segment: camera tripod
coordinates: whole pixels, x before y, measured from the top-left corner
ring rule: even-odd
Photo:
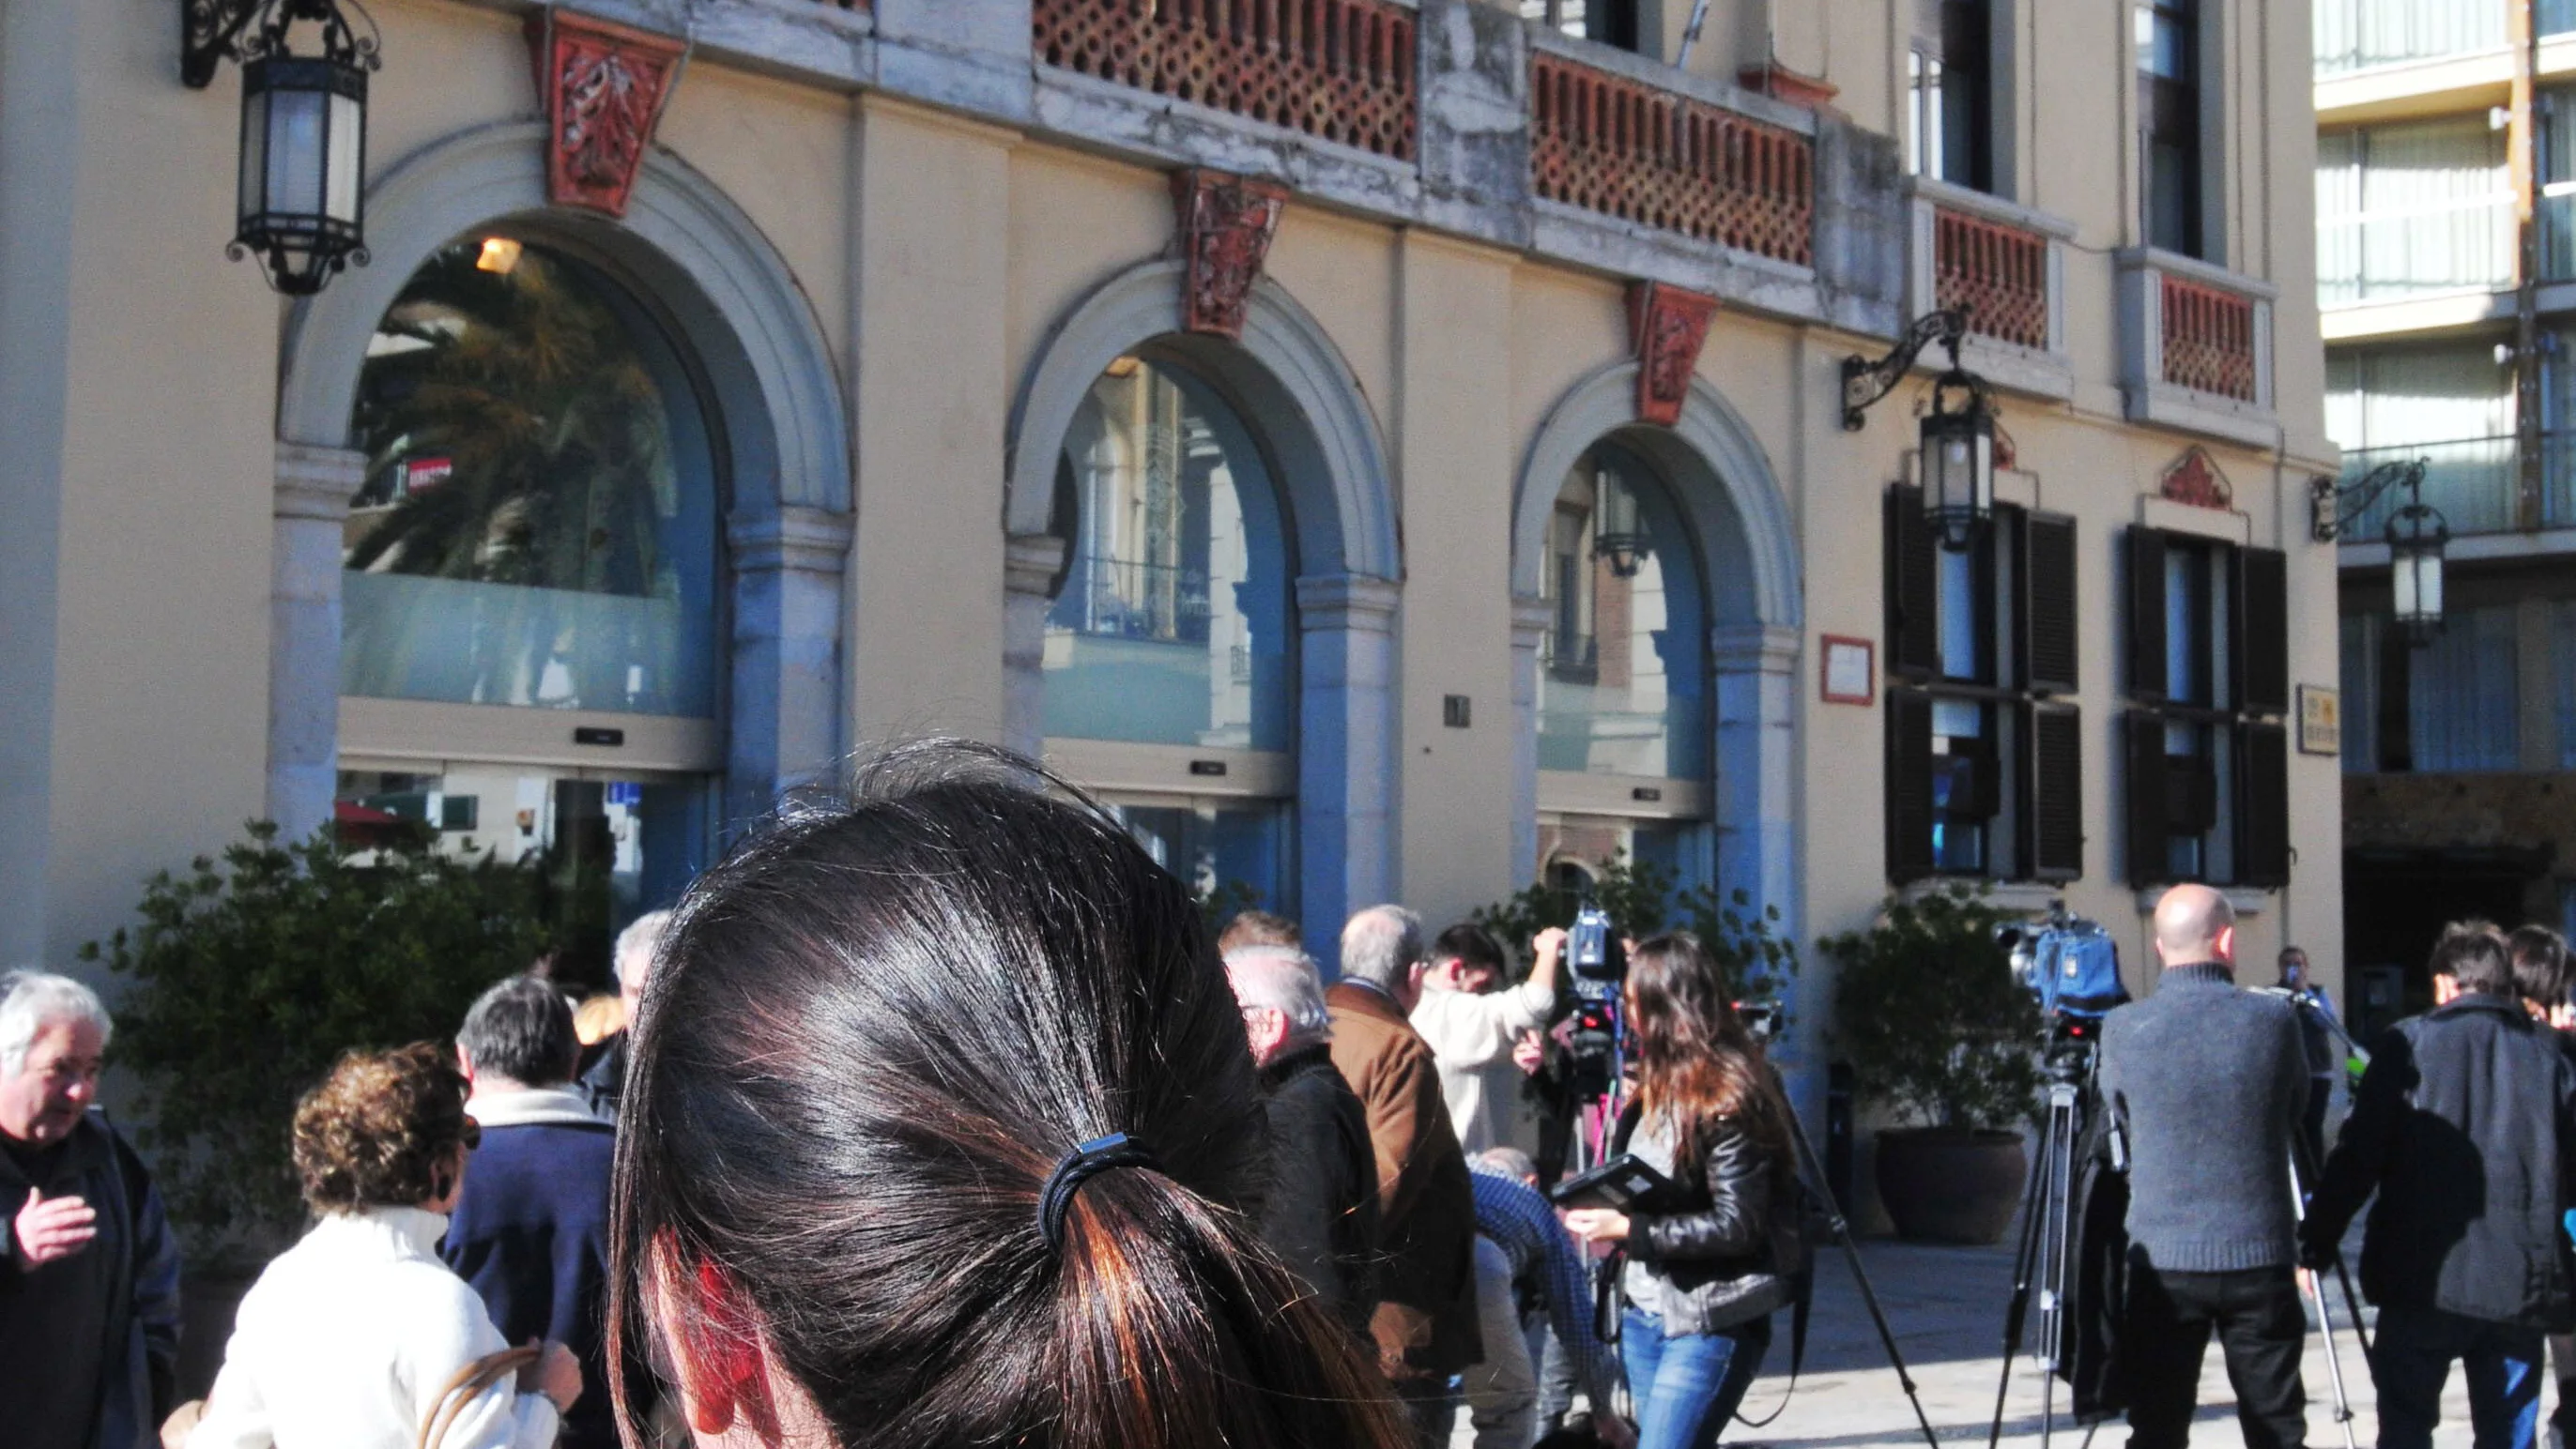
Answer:
[[[2065,1313],[2067,1288],[2074,1272],[2073,1193],[2078,1146],[2084,1132],[2094,1059],[2091,1042],[2059,1045],[2049,1053],[2046,1107],[2040,1128],[2038,1161],[2025,1189],[2015,1263],[2015,1277],[2003,1332],[2002,1360],[1987,1449],[1998,1445],[2014,1358],[2020,1347],[2035,1288],[2039,1310],[2035,1352],[2043,1365],[2040,1443],[2045,1448],[2053,1436],[2056,1380],[2066,1370]]]

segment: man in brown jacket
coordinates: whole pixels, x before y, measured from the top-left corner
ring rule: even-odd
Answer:
[[[1371,1326],[1383,1367],[1410,1409],[1426,1446],[1446,1446],[1457,1407],[1456,1375],[1482,1357],[1474,1278],[1475,1208],[1468,1170],[1446,1108],[1432,1051],[1406,1020],[1420,993],[1426,962],[1419,918],[1399,906],[1375,906],[1352,916],[1341,937],[1342,980],[1327,992],[1334,1063],[1364,1105],[1378,1166],[1381,1247],[1385,1256]]]

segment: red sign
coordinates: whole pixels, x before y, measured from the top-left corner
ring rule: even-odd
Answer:
[[[404,497],[436,489],[450,478],[454,470],[453,458],[446,456],[435,456],[408,460],[403,463],[401,473],[401,487]]]

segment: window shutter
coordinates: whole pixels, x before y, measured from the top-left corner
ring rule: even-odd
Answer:
[[[2074,694],[2079,688],[2077,626],[2077,532],[2074,518],[2062,515],[2034,513],[2027,516],[2022,529],[2023,557],[2016,574],[2020,587],[2023,668],[2030,690],[2041,695]]]
[[[2164,882],[2170,873],[2167,775],[2163,719],[2153,711],[2132,710],[2125,715],[2127,876],[2132,885],[2143,887]]]
[[[2287,629],[2286,554],[2278,550],[2246,549],[2239,551],[2237,605],[2232,617],[2237,633],[2231,653],[2239,671],[2237,700],[2240,708],[2253,713],[2286,715],[2290,702]]]
[[[1937,614],[1939,587],[1936,541],[1924,517],[1919,488],[1891,484],[1884,496],[1884,513],[1887,670],[1890,679],[1931,679],[1940,673],[1940,646]]]
[[[2131,697],[2145,704],[2166,700],[2167,662],[2165,578],[2166,544],[2161,532],[2135,525],[2126,532],[2128,625],[2128,684]]]
[[[1913,690],[1891,688],[1886,695],[1886,774],[1887,869],[1890,882],[1900,885],[1933,874],[1932,702],[1929,696]]]
[[[2289,884],[2288,733],[2284,724],[2256,722],[2241,726],[2242,791],[2237,873],[2242,884],[2270,888]]]
[[[2019,738],[2024,742],[2020,783],[2024,874],[2033,879],[2062,882],[2080,878],[2083,872],[2083,832],[2080,710],[2072,706],[2029,704],[2022,705]]]

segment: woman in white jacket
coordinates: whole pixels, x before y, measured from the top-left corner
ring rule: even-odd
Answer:
[[[426,1042],[386,1053],[350,1053],[297,1107],[293,1133],[294,1160],[317,1226],[269,1266],[242,1302],[222,1369],[187,1449],[406,1449],[451,1379],[473,1360],[508,1347],[477,1295],[436,1253],[479,1130],[465,1112],[467,1084],[447,1054]],[[480,1395],[459,1413],[443,1441],[447,1449],[547,1449],[582,1387],[578,1363],[562,1344],[548,1343],[539,1361]]]

